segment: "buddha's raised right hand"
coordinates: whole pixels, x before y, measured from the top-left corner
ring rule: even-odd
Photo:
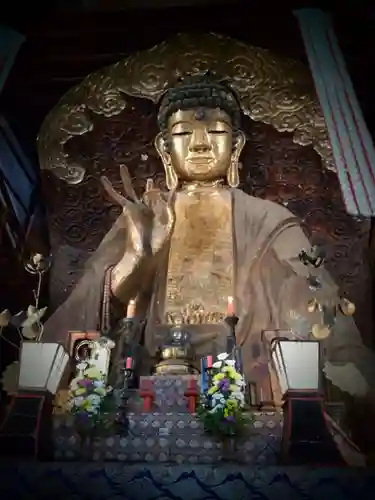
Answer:
[[[174,203],[174,191],[166,195],[158,190],[153,190],[152,181],[147,182],[146,190],[142,201],[138,198],[132,185],[130,176],[126,166],[120,165],[120,173],[125,196],[121,195],[116,191],[107,177],[102,177],[101,181],[106,191],[110,197],[122,207],[123,213],[127,220],[128,236],[130,246],[136,257],[141,257],[155,255],[169,238],[173,229],[175,220]]]

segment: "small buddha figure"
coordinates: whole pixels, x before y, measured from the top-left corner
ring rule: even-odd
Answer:
[[[298,315],[312,327],[315,319],[309,317],[308,305],[313,296],[308,283],[308,270],[298,257],[301,251],[311,246],[294,215],[284,207],[273,202],[249,196],[239,189],[239,159],[246,140],[241,127],[241,109],[236,95],[226,83],[207,75],[187,78],[166,91],[159,104],[158,121],[160,132],[154,142],[164,167],[168,193],[161,192],[149,181],[141,200],[136,194],[125,166],[120,169],[124,193],[117,192],[105,177],[102,181],[107,194],[120,205],[124,211],[88,263],[85,275],[67,300],[45,325],[44,340],[61,339],[70,330],[87,330],[99,328],[104,278],[110,276],[111,300],[125,304],[135,296],[148,298],[142,306],[147,320],[144,336],[144,345],[152,360],[165,338],[166,330],[181,322],[188,324],[192,345],[198,357],[225,351],[227,334],[225,321],[228,297],[234,297],[234,310],[239,319],[236,331],[237,342],[242,346],[244,376],[261,385],[264,370],[258,370],[261,355],[267,364],[267,353],[262,352],[261,334],[263,330],[289,329]],[[353,319],[339,312],[331,333],[324,341],[325,366],[339,366],[339,370],[329,370],[333,384],[356,395],[367,395],[375,383],[375,359],[371,351],[364,346]],[[320,277],[325,295],[335,301],[338,294],[337,287],[324,270]],[[355,371],[357,383],[349,391],[346,381]],[[265,394],[265,399],[272,399],[271,394]]]

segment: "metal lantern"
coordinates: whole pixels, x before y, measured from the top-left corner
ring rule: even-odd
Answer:
[[[22,347],[20,361],[20,370],[18,384],[19,391],[36,392],[46,391],[53,395],[57,392],[59,385],[69,361],[69,355],[62,345],[57,343],[46,343],[42,342],[36,343],[29,343],[25,342]]]
[[[292,340],[285,338],[275,338],[271,343],[271,358],[277,374],[282,394],[284,395],[288,390],[309,391],[319,391],[320,385],[320,349],[319,342],[314,340]]]

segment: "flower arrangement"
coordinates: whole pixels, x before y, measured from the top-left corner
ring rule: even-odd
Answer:
[[[108,428],[111,423],[110,418],[111,410],[108,404],[109,396],[112,390],[112,387],[106,385],[103,374],[98,369],[87,362],[82,362],[77,367],[80,371],[79,375],[71,381],[69,391],[68,409],[70,413],[74,418],[76,429],[78,433],[83,438],[90,436],[100,427]]]
[[[214,373],[212,380],[212,385],[202,399],[198,409],[198,416],[203,423],[206,431],[222,438],[228,438],[237,436],[243,433],[246,424],[249,420],[245,417],[244,410],[245,402],[244,395],[245,383],[242,375],[234,368],[235,362],[229,358],[227,353],[218,354],[217,361],[212,365]]]

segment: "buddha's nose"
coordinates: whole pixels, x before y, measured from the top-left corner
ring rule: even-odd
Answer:
[[[189,146],[189,150],[192,152],[203,153],[209,151],[210,151],[211,147],[209,138],[207,133],[203,130],[195,130],[192,135],[191,141]]]

